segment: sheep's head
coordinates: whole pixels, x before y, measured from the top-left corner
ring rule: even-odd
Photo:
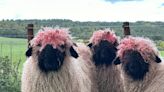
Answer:
[[[71,39],[67,29],[59,29],[45,28],[41,30],[31,42],[30,44],[31,44],[30,48],[27,50],[26,55],[28,57],[32,56],[34,59],[34,60],[38,61],[38,65],[40,69],[44,72],[55,71],[59,70],[62,65],[66,55],[68,55],[68,54],[76,58],[78,57],[78,55],[76,51],[74,49],[72,45],[73,45],[73,43]]]
[[[160,63],[161,61],[159,57],[158,56],[158,52],[156,47],[154,43],[150,40],[146,38],[136,37],[129,37],[125,38],[121,41],[119,46],[118,47],[118,57],[114,62],[115,65],[122,63],[122,68],[123,66],[124,72],[129,76],[133,78],[131,79],[138,80],[142,80],[146,74],[149,70],[150,65],[152,65],[154,63]]]
[[[110,29],[104,29],[106,30],[101,30],[94,32],[92,37],[91,37],[89,45],[88,45],[91,49],[93,53],[93,60],[96,66],[103,65],[107,65],[105,66],[111,65],[113,60],[116,56],[117,49],[116,46],[118,45],[118,41],[116,36],[113,31],[108,30]]]

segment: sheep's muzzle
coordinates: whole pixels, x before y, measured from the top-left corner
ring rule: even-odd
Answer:
[[[126,74],[130,76],[132,79],[137,80],[142,80],[147,72],[149,71],[149,64],[145,62],[145,61],[141,55],[138,51],[128,50],[129,51],[125,51],[125,52],[122,59],[121,60],[122,64],[123,62],[123,68]]]
[[[113,60],[116,56],[117,49],[116,48],[114,45],[106,40],[101,41],[98,45],[93,46],[93,59],[96,66],[102,65],[106,65],[107,66],[111,65]]]
[[[46,73],[52,71],[58,71],[61,67],[63,63],[65,56],[65,52],[61,52],[60,50],[56,49],[54,49],[52,45],[46,45],[43,50],[42,50],[38,56],[38,65],[41,71],[46,72]]]

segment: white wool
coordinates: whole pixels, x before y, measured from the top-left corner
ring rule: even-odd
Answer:
[[[124,92],[123,79],[122,81],[121,73],[119,68],[121,67],[118,66],[112,65],[107,67],[105,66],[100,66],[96,68],[97,72],[97,81],[99,92]]]

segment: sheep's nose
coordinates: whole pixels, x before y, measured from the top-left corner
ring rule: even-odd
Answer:
[[[46,45],[45,47],[41,52],[38,57],[38,61],[39,67],[42,71],[46,72],[53,71],[57,71],[63,63],[64,59],[64,55],[66,55],[57,49],[54,49],[52,45]]]

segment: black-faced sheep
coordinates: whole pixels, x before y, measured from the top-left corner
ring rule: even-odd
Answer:
[[[113,31],[109,30],[110,29],[106,29],[104,30],[99,30],[94,32],[90,40],[90,43],[88,45],[90,48],[92,52],[93,56],[93,61],[96,67],[96,75],[95,75],[97,79],[97,83],[99,92],[124,92],[123,84],[122,79],[120,73],[119,66],[117,66],[113,65],[113,60],[114,60],[116,56],[117,48],[116,48],[118,44],[118,39]]]
[[[79,57],[78,53],[76,51],[73,46],[73,43],[67,29],[62,29],[44,28],[44,31],[42,30],[38,33],[34,39],[30,42],[30,48],[27,50],[26,55],[28,57],[24,65],[22,77],[22,81],[21,90],[23,92],[91,92],[91,84],[90,75],[89,77],[87,73],[89,69],[85,69],[85,64],[78,60],[82,60],[83,59],[78,59]]]
[[[114,62],[116,65],[121,63],[121,65],[124,81],[126,91],[124,92],[164,92],[164,66],[160,63],[161,61],[158,55],[158,51],[154,43],[150,40],[146,38],[138,37],[130,37],[132,36],[123,39],[118,47],[118,57]]]

